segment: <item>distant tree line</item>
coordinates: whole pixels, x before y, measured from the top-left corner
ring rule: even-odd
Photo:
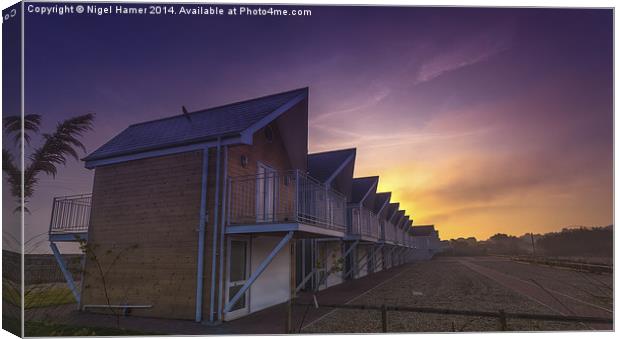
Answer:
[[[588,228],[584,227],[574,228],[566,228],[559,232],[554,232],[545,234],[536,241],[536,245],[538,245],[544,253],[554,256],[590,256],[611,257],[613,254],[613,227],[611,225],[604,227],[596,227]]]
[[[599,227],[586,227],[582,226],[563,229],[559,232],[552,232],[544,234],[532,234],[528,233],[518,237],[517,236],[500,233],[491,236],[488,240],[480,241],[473,237],[453,239],[449,241],[444,252],[445,255],[470,256],[493,254],[514,255],[536,255],[558,257],[613,257],[613,225]]]

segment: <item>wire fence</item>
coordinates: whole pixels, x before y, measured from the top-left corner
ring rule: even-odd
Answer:
[[[362,310],[379,311],[381,314],[381,332],[388,332],[390,327],[389,312],[404,312],[424,314],[429,314],[459,316],[477,317],[492,318],[498,320],[498,325],[497,329],[500,331],[508,331],[508,320],[513,319],[547,321],[595,324],[613,324],[613,318],[578,316],[571,316],[548,314],[538,314],[526,313],[506,312],[503,310],[492,311],[472,310],[461,310],[442,308],[420,307],[414,307],[385,305],[364,305],[317,303],[296,302],[292,305],[318,308],[323,307],[337,309]],[[291,327],[286,329],[287,333],[291,333],[296,330]],[[300,333],[302,326],[299,326]]]

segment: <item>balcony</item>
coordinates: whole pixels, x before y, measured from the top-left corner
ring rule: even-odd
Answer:
[[[388,221],[384,221],[384,236],[383,240],[388,243],[395,244],[397,239],[397,229],[395,225]]]
[[[348,236],[352,238],[371,241],[377,241],[380,237],[380,225],[378,217],[371,211],[366,208],[357,206],[359,207],[351,207],[351,225]]]
[[[338,192],[328,188],[313,178],[298,170],[278,172],[274,171],[256,175],[231,177],[228,183],[227,234],[296,231],[317,235],[343,237],[346,230],[346,198]]]
[[[91,193],[71,196],[55,197],[53,201],[51,221],[50,220],[49,234],[50,240],[59,241],[76,241],[80,239],[85,239],[87,234],[90,220],[91,204]]]

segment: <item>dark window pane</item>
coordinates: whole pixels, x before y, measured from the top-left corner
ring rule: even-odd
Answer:
[[[235,304],[229,311],[233,311],[241,309],[245,307],[245,301],[247,293],[247,290],[246,292]],[[235,296],[237,292],[241,289],[243,285],[237,285],[239,286],[230,287],[229,290],[229,298],[231,298]]]
[[[232,282],[246,280],[246,242],[242,241],[236,241],[232,240],[231,243],[230,273],[230,281]]]

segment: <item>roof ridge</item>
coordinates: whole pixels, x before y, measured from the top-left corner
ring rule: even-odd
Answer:
[[[307,156],[312,156],[321,155],[329,153],[342,152],[348,151],[352,151],[356,152],[356,148],[354,147],[350,148],[336,150],[332,150],[319,152],[313,153],[308,154]]]
[[[377,176],[371,176],[361,177],[353,178],[353,180],[371,179],[379,179],[379,175],[375,175]]]
[[[310,90],[308,86],[303,87],[287,91],[263,96],[234,102],[227,104],[220,105],[207,108],[187,113],[189,116],[200,113],[204,113],[208,111],[227,107],[231,106],[264,99],[271,97],[288,94],[295,92],[304,90],[306,91]],[[132,124],[127,127],[127,128],[151,123],[165,120],[174,119],[180,117],[182,117],[186,114],[182,113],[175,115],[161,118]]]

